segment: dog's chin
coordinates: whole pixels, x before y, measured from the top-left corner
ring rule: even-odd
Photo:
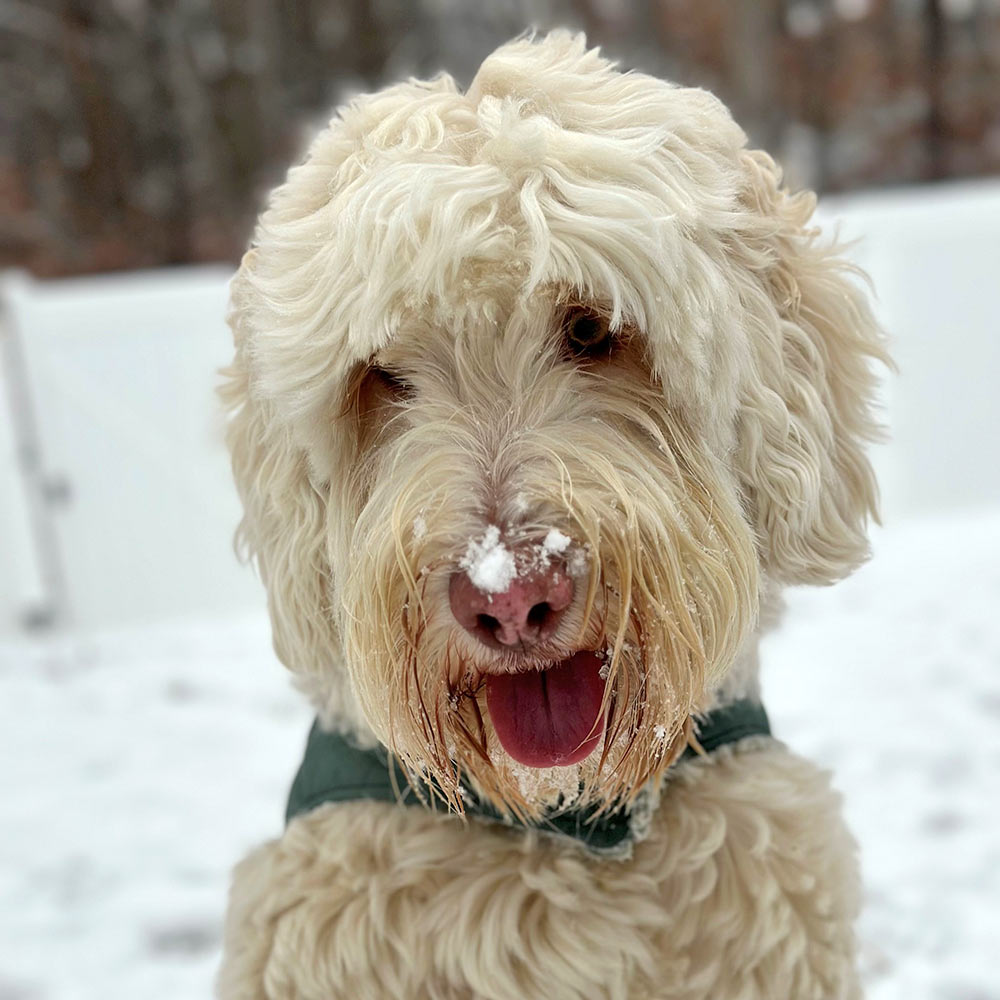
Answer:
[[[602,742],[608,708],[605,697],[606,684],[603,654],[594,651],[582,650],[566,658],[542,667],[513,672],[493,673],[486,678],[486,704],[495,735],[506,754],[514,761],[526,767],[538,769],[570,767],[583,761],[593,753]]]

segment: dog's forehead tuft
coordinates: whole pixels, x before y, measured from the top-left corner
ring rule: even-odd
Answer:
[[[539,115],[525,115],[526,103],[513,98],[499,99],[485,96],[477,107],[477,118],[484,141],[476,157],[481,161],[494,164],[502,170],[543,169],[549,150],[548,136],[553,132],[552,120]]]

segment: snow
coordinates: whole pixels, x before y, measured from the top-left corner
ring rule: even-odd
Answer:
[[[280,832],[287,789],[305,739],[310,714],[272,656],[267,622],[257,618],[0,643],[0,727],[4,735],[4,788],[0,816],[0,998],[23,1000],[162,1000],[211,996],[229,868],[250,846]]]
[[[573,548],[566,563],[568,574],[573,577],[581,577],[589,572],[590,559],[589,554],[589,545]]]
[[[481,538],[470,540],[465,553],[459,564],[474,585],[487,594],[503,593],[519,575],[533,573],[549,565],[552,557],[565,553],[573,540],[555,527],[549,530],[541,543],[518,550],[516,555],[505,546],[500,537],[500,528],[491,524]],[[580,559],[577,550],[570,558],[571,569],[575,566],[579,573]],[[587,568],[585,554],[583,568]]]
[[[166,1000],[209,996],[218,955],[229,868],[251,845],[280,832],[285,796],[307,733],[310,715],[271,654],[266,621],[254,617],[0,643],[0,725],[5,737],[4,795],[0,802],[0,997],[11,1000]],[[764,692],[775,732],[792,747],[833,770],[861,848],[867,890],[860,930],[868,1000],[996,1000],[1000,986],[994,955],[1000,936],[1000,671],[1000,510],[896,524],[875,537],[875,560],[837,588],[790,592],[785,623],[764,641]]]
[[[514,556],[500,540],[500,530],[496,525],[490,525],[480,540],[470,540],[466,553],[459,564],[476,587],[489,594],[501,593],[507,589],[518,574]]]
[[[564,553],[570,544],[571,540],[569,537],[557,529],[551,529],[544,538],[542,545],[543,551],[547,556]]]
[[[785,624],[764,642],[764,696],[776,732],[795,749],[834,771],[836,784],[845,794],[848,821],[860,842],[866,888],[866,906],[860,927],[869,1000],[998,1000],[1000,977],[994,955],[1000,934],[1000,617],[1000,510],[905,522],[876,536],[876,559],[834,590],[801,590],[790,594]]]

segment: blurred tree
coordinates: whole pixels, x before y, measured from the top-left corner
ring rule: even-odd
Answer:
[[[427,76],[446,66],[464,84],[488,51],[533,23],[542,28],[563,24],[585,28],[591,41],[629,65],[716,91],[746,126],[753,142],[777,152],[793,181],[826,191],[1000,171],[1000,0],[540,0],[263,0],[0,0],[0,196],[5,207],[0,233],[0,266],[24,266],[43,276],[196,261],[238,259],[263,193],[304,145],[305,137],[345,95],[411,73]]]

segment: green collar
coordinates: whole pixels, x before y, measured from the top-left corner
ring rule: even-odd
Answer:
[[[424,808],[431,799],[429,787],[422,780],[414,778],[415,790],[397,760],[383,747],[368,750],[360,749],[342,735],[322,730],[316,721],[309,734],[304,758],[293,782],[286,811],[286,822],[325,803],[367,800],[398,803]],[[593,819],[595,808],[557,812],[530,827],[548,833],[570,837],[597,854],[612,855],[626,853],[632,843],[641,836],[639,815],[643,810],[634,805]],[[762,706],[751,700],[739,700],[713,710],[696,720],[697,740],[706,753],[748,737],[771,734],[768,718]],[[465,797],[467,815],[523,829],[530,825],[506,819],[487,802],[481,802],[469,791]],[[699,755],[689,745],[677,760],[684,761]]]

